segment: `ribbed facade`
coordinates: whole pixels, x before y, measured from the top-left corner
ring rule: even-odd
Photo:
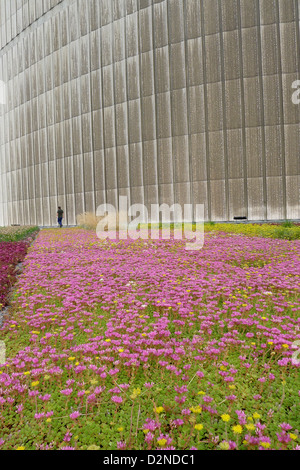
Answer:
[[[143,203],[148,207],[155,203],[205,204],[206,220],[231,220],[236,216],[244,216],[251,220],[300,219],[299,189],[300,185],[300,106],[292,102],[294,82],[300,79],[300,59],[299,0],[0,0],[0,78],[6,94],[0,91],[0,225],[21,224],[56,225],[56,212],[58,204],[65,210],[68,224],[76,224],[76,215],[86,211],[93,211],[104,201],[117,206],[118,196],[128,195],[130,204]]]

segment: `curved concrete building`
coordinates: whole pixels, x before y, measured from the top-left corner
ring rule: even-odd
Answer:
[[[58,204],[65,209],[68,225],[76,224],[76,215],[86,211],[94,211],[99,204],[106,202],[117,205],[118,195],[128,195],[130,204],[143,203],[149,206],[155,203],[204,204],[206,220],[226,221],[240,215],[255,220],[300,219],[299,191],[300,185],[300,96],[299,67],[300,61],[299,0],[0,0],[0,225],[23,224],[56,225],[56,213]]]

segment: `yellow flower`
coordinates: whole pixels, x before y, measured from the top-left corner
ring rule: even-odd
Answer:
[[[109,339],[104,340],[107,342],[108,342],[112,341]]]
[[[166,439],[161,439],[157,441],[159,446],[164,447],[166,445],[167,441]]]
[[[30,374],[30,371],[27,371],[25,372],[24,373],[25,376]]]
[[[261,416],[256,412],[253,414],[253,418],[256,419],[260,419]]]
[[[296,434],[290,433],[289,435],[291,439],[296,440],[297,440],[298,436]]]
[[[47,418],[46,421],[48,423],[49,423],[53,420],[51,418]]]
[[[235,425],[237,426],[233,426],[232,429],[235,434],[241,434],[243,430],[242,426],[240,425]]]
[[[120,349],[118,350],[120,353],[124,352],[124,349]]]
[[[224,441],[225,442],[221,442],[220,445],[221,450],[229,450],[230,448],[230,446],[228,442]]]
[[[21,446],[19,448],[18,446],[16,450],[25,450],[25,447]]]
[[[164,410],[165,409],[161,406],[159,407],[154,408],[154,411],[159,414],[163,412]]]
[[[255,427],[253,423],[249,424],[248,424],[245,426],[247,430],[252,431],[256,430],[255,429]]]
[[[100,450],[100,447],[95,445],[91,445],[86,449],[89,450]]]
[[[269,448],[271,444],[268,442],[261,441],[260,444],[260,445],[266,449],[268,449]]]
[[[49,380],[51,377],[49,375],[45,375],[44,378],[45,380]]]
[[[120,427],[117,429],[119,433],[120,432],[121,432],[125,429],[122,427]]]
[[[198,395],[205,395],[205,392],[204,391],[200,391],[199,390]]]
[[[139,388],[137,388],[133,390],[133,392],[130,397],[133,399],[137,398],[141,393],[141,389]]]
[[[68,359],[69,361],[73,361],[77,358],[73,357],[69,357]]]
[[[197,424],[193,427],[197,430],[200,431],[203,429],[203,425],[201,424]]]
[[[230,415],[226,414],[222,414],[221,417],[224,422],[228,422],[231,418]]]
[[[197,406],[195,407],[191,407],[190,410],[191,411],[196,414],[200,414],[202,412],[202,408],[201,406]]]
[[[228,370],[226,369],[228,368],[222,365],[220,366],[220,370],[224,371]]]
[[[229,384],[229,389],[234,390],[236,389],[236,386],[231,384],[230,386]]]
[[[32,388],[33,387],[37,387],[35,386],[39,385],[39,381],[35,381],[31,383]]]
[[[281,346],[285,349],[289,349],[289,345],[285,344],[284,344]]]

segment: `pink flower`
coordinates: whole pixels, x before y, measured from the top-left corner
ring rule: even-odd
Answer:
[[[211,403],[213,400],[213,398],[209,396],[203,396],[203,401],[206,403]]]
[[[259,394],[257,394],[252,397],[256,400],[259,400],[263,397]]]
[[[277,361],[278,365],[283,366],[287,366],[290,361],[290,359],[289,358],[285,358],[281,360],[279,360]]]
[[[160,423],[159,423],[154,420],[150,420],[152,419],[147,418],[145,424],[143,426],[144,429],[147,430],[151,431],[155,431],[155,430],[160,428]]]
[[[286,423],[282,423],[279,425],[282,430],[287,431],[291,430],[292,428],[292,426],[290,424]]]
[[[110,399],[115,403],[119,403],[118,404],[123,402],[123,398],[119,396],[114,396]]]
[[[154,437],[154,435],[150,432],[148,432],[145,437],[145,442],[149,444],[153,441]]]
[[[126,443],[123,441],[118,441],[117,444],[117,449],[120,450],[125,450],[126,448]]]
[[[92,402],[96,400],[96,396],[93,392],[93,394],[88,395],[87,400],[88,402]]]
[[[70,442],[72,435],[73,434],[68,431],[65,435],[63,440],[66,442]]]
[[[260,443],[264,442],[262,443],[267,443],[271,445],[271,439],[269,437],[265,436],[260,436],[259,441]],[[261,445],[260,450],[265,448],[262,446]]]
[[[178,404],[182,404],[186,401],[186,397],[184,396],[179,397],[181,396],[175,396],[175,400]]]
[[[24,405],[22,404],[18,406],[17,407],[17,411],[15,412],[19,413],[23,413],[22,412],[24,408]]]
[[[70,389],[61,390],[60,393],[66,396],[70,396],[72,394],[73,390],[73,389],[70,388]]]
[[[45,394],[44,396],[40,395],[39,398],[43,401],[49,401],[51,397],[51,394]]]
[[[237,414],[240,425],[245,425],[247,422],[246,415],[244,411],[242,410],[236,410],[236,414]]]
[[[249,434],[246,434],[245,436],[245,440],[247,440],[247,442],[251,445],[258,445],[260,439],[259,437],[255,437]]]
[[[184,421],[181,419],[176,419],[172,421],[172,425],[177,426],[175,427],[180,426],[184,424]]]
[[[152,381],[151,383],[145,383],[144,386],[149,389],[150,389],[155,385]]]
[[[77,411],[76,411],[72,413],[68,416],[73,420],[77,419],[80,415],[81,414]]]
[[[73,379],[69,379],[69,381],[68,379],[66,383],[68,387],[74,383],[75,383],[75,380]]]
[[[180,387],[176,386],[175,385],[174,389],[177,393],[182,394],[188,391],[188,390],[187,386],[184,385]]]
[[[280,442],[285,444],[290,442],[291,440],[290,436],[284,431],[280,432],[282,433],[276,433],[276,435],[279,441]]]

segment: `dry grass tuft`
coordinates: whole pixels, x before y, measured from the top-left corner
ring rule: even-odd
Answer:
[[[99,217],[94,213],[90,212],[86,212],[77,216],[77,225],[88,230],[96,230],[99,223],[104,217]],[[128,218],[127,213],[117,213],[116,215],[110,214],[108,215],[107,219],[109,223],[109,229],[119,231],[122,227],[124,230],[123,224],[123,220],[128,222]],[[108,231],[108,226],[103,230]]]

